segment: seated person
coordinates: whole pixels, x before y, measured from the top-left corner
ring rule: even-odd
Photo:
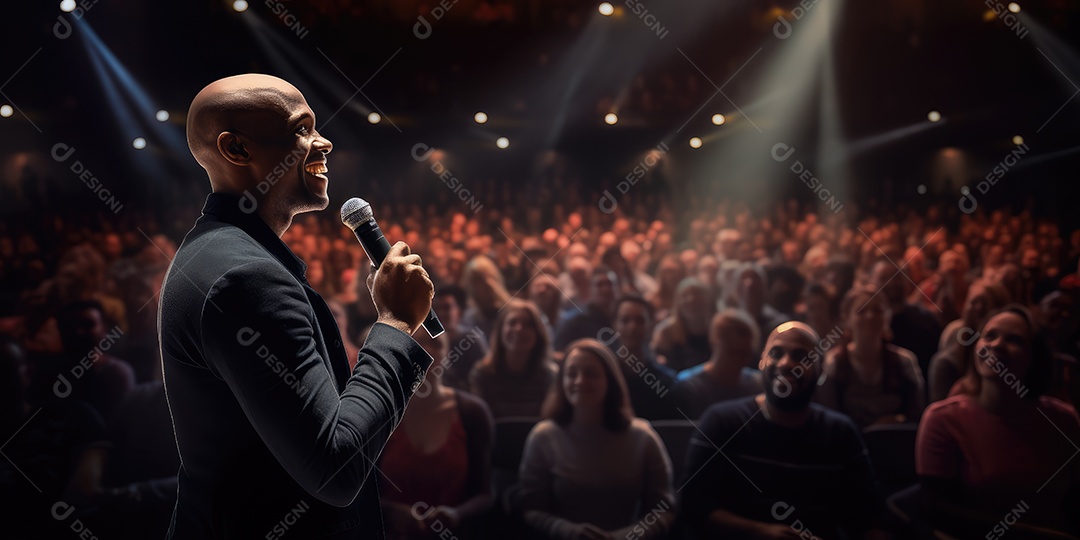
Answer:
[[[1049,346],[1039,338],[1036,324],[1027,309],[1014,304],[989,318],[977,339],[972,371],[956,385],[953,396],[929,406],[923,418],[916,442],[916,466],[932,526],[958,538],[983,537],[1018,507],[1024,511],[1012,528],[1034,526],[1079,535],[1080,523],[1076,510],[1080,505],[1080,462],[1074,461],[1075,441],[1080,441],[1080,421],[1074,408],[1059,400],[1045,395],[1051,380],[1052,358]]]
[[[971,286],[961,317],[948,324],[940,337],[938,351],[932,358],[928,372],[928,395],[930,403],[940,401],[948,397],[953,385],[969,371],[977,329],[983,326],[989,314],[1005,306],[1007,295],[1002,285],[985,281],[977,281]]]
[[[619,280],[615,272],[605,266],[601,265],[594,268],[591,273],[589,300],[587,304],[575,307],[584,311],[573,310],[564,315],[564,319],[557,325],[554,341],[554,347],[556,351],[563,352],[570,343],[580,338],[595,338],[603,328],[610,328],[614,314],[615,302],[617,298],[619,289]]]
[[[917,360],[912,352],[885,342],[889,324],[889,313],[885,298],[874,289],[866,287],[851,289],[842,302],[842,314],[846,317],[845,324],[853,339],[846,346],[834,349],[826,355],[825,366],[826,379],[814,398],[817,402],[851,417],[860,429],[876,424],[905,423],[917,423],[925,406],[924,384]],[[819,348],[815,346],[815,353],[820,355]]]
[[[760,394],[762,390],[761,372],[745,366],[753,355],[754,347],[758,340],[756,323],[745,312],[729,309],[714,316],[710,326],[710,341],[713,352],[709,362],[680,372],[674,393],[680,402],[683,413],[692,419],[697,419],[710,405],[723,401]]]
[[[676,290],[674,303],[669,317],[656,325],[651,346],[660,359],[661,363],[676,372],[701,364],[710,357],[708,330],[709,322],[715,312],[711,294],[707,286],[695,277],[682,280]]]
[[[551,359],[549,340],[540,312],[533,303],[513,298],[498,315],[490,341],[489,353],[471,370],[469,381],[472,392],[484,400],[495,419],[510,417],[539,417],[542,406],[557,369]]]
[[[520,473],[520,497],[518,501],[525,522],[535,537],[564,539],[591,538],[665,538],[675,517],[672,483],[672,466],[662,441],[646,421],[632,416],[624,380],[611,352],[596,340],[586,339],[571,343],[565,362],[561,365],[558,380],[545,406],[545,419],[536,425],[527,438]]]
[[[647,343],[653,327],[652,306],[642,296],[628,295],[620,298],[617,302],[614,328],[601,330],[597,337],[617,356],[617,363],[627,384],[631,406],[638,416],[649,420],[670,419],[683,419],[676,409],[675,396],[671,391],[674,386],[674,378],[667,368],[658,364]]]
[[[484,402],[470,393],[442,385],[440,380],[447,363],[448,336],[444,334],[434,339],[419,330],[413,337],[437,362],[428,370],[423,384],[414,395],[398,427],[390,437],[381,456],[379,467],[386,478],[380,478],[381,498],[388,539],[431,538],[441,531],[450,529],[459,538],[476,538],[477,523],[471,519],[481,515],[492,506],[491,460],[494,438],[494,422]]]
[[[789,322],[779,325],[769,336],[760,363],[764,386],[764,394],[716,404],[706,410],[690,443],[686,466],[689,478],[682,483],[682,505],[687,522],[703,538],[887,538],[879,528],[885,508],[877,494],[875,478],[859,430],[849,418],[811,402],[822,372],[821,361],[811,354],[820,339],[805,323]],[[716,458],[722,450],[724,459]]]
[[[461,287],[451,285],[447,286],[439,286],[431,305],[442,321],[449,339],[450,347],[441,381],[444,385],[464,390],[469,390],[469,375],[472,369],[487,353],[488,339],[479,328],[474,326],[464,332],[461,328],[460,323],[467,296]]]

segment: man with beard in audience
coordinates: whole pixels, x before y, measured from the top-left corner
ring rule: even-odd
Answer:
[[[706,410],[690,443],[685,470],[689,476],[681,488],[686,519],[702,538],[889,538],[888,534],[878,529],[884,505],[876,493],[875,479],[860,432],[849,418],[810,402],[822,372],[822,359],[815,349],[819,336],[808,326],[797,321],[780,324],[769,336],[759,364],[763,374],[764,394],[716,404]],[[726,459],[713,459],[721,452]]]

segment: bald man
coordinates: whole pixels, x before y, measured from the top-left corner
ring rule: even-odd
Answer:
[[[764,392],[754,396],[719,403],[709,407],[699,421],[699,432],[692,438],[685,468],[688,477],[681,491],[686,518],[702,537],[790,539],[809,538],[889,538],[878,529],[885,509],[877,492],[874,476],[860,433],[849,418],[810,402],[821,379],[822,360],[815,331],[801,322],[787,322],[778,326],[768,337],[760,362]]]
[[[369,284],[379,314],[352,372],[331,310],[305,279],[306,265],[279,239],[297,214],[327,208],[327,157],[334,146],[316,130],[314,114],[299,91],[284,80],[264,75],[243,75],[217,80],[197,94],[188,113],[187,133],[190,151],[208,174],[212,190],[199,218],[170,265],[160,296],[159,329],[165,385],[182,465],[178,474],[178,498],[167,539],[383,538],[376,476],[372,467],[431,363],[431,357],[411,338],[430,310],[433,287],[419,259],[402,242],[395,245]]]

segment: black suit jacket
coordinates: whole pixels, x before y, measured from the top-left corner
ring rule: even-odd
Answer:
[[[431,358],[409,335],[382,323],[373,326],[352,375],[333,314],[304,278],[305,266],[258,216],[241,211],[239,197],[211,193],[200,218],[184,240],[170,266],[160,295],[159,328],[165,385],[181,462],[178,478],[178,498],[167,539],[383,538],[375,462],[431,363]]]

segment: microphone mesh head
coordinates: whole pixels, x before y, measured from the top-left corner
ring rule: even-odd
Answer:
[[[348,200],[342,205],[341,212],[341,218],[343,223],[351,229],[354,230],[360,225],[373,219],[373,214],[370,204],[362,199],[354,197]]]

